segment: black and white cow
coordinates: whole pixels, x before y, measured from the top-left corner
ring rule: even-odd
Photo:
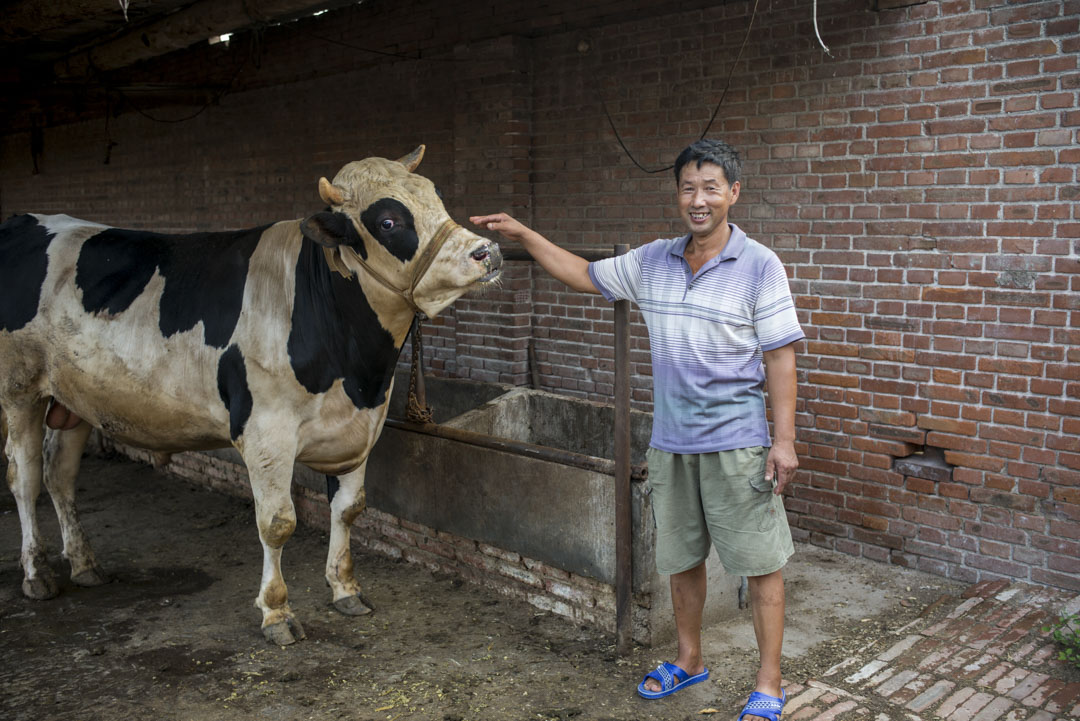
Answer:
[[[350,616],[368,612],[352,569],[349,526],[365,506],[365,464],[386,417],[395,366],[417,309],[432,317],[468,290],[495,280],[502,265],[498,245],[452,223],[430,180],[412,173],[424,155],[422,146],[397,162],[373,157],[346,165],[332,183],[320,178],[318,192],[329,208],[306,218],[243,231],[174,235],[117,229],[64,216],[21,215],[0,224],[0,405],[7,428],[8,485],[15,496],[22,529],[23,592],[41,600],[59,592],[40,540],[34,509],[43,480],[54,502],[74,583],[91,586],[105,581],[75,511],[74,480],[91,426],[122,442],[164,453],[235,446],[248,468],[264,554],[262,580],[256,604],[262,611],[264,636],[285,645],[305,636],[290,607],[280,565],[281,550],[297,524],[290,491],[294,461],[340,479],[331,504],[331,529],[326,574],[335,608]]]

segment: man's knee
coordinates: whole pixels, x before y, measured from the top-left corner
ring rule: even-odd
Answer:
[[[747,577],[752,602],[771,604],[784,603],[784,585],[781,569],[767,574]]]

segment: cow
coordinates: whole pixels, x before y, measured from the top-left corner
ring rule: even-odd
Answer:
[[[16,501],[22,532],[23,593],[37,600],[59,593],[39,533],[34,509],[43,482],[52,497],[73,582],[88,587],[106,582],[76,512],[74,487],[82,453],[92,426],[120,442],[165,454],[233,446],[240,452],[249,475],[263,555],[262,578],[255,604],[262,612],[262,632],[268,641],[285,646],[306,636],[290,605],[280,566],[281,550],[297,524],[290,489],[295,461],[339,480],[330,504],[330,540],[325,572],[335,609],[349,616],[371,612],[355,577],[350,549],[350,525],[365,506],[364,467],[386,417],[397,362],[416,313],[432,317],[469,290],[495,283],[503,262],[498,245],[452,222],[430,180],[413,173],[425,152],[422,145],[402,159],[369,158],[344,165],[332,183],[321,177],[317,188],[326,208],[307,217],[247,230],[177,235],[118,229],[61,215],[18,215],[0,225],[0,407],[6,427],[7,481]]]

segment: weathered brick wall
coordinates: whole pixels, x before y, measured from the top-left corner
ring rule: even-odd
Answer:
[[[789,268],[807,338],[800,356],[799,448],[803,471],[787,502],[799,539],[964,580],[1004,575],[1076,589],[1080,586],[1080,334],[1080,226],[1078,165],[1080,2],[929,2],[874,14],[856,2],[819,3],[821,31],[833,57],[819,49],[802,2],[774,2],[756,25],[712,133],[743,149],[747,175],[734,221],[778,252]],[[537,224],[560,243],[638,241],[675,232],[670,175],[638,172],[615,143],[598,99],[602,94],[628,146],[649,169],[664,166],[677,149],[700,134],[742,39],[749,8],[737,3],[664,20],[609,25],[590,34],[586,53],[572,34],[544,39],[538,59],[534,157]],[[576,302],[555,284],[538,278],[536,300],[545,302],[535,330],[542,370],[552,386],[591,393],[609,382],[604,370],[568,369],[575,357],[600,358],[594,302]],[[635,394],[645,397],[647,360],[643,347],[635,351]]]
[[[800,350],[799,448],[803,470],[787,501],[800,540],[970,581],[1002,575],[1074,589],[1080,587],[1080,182],[1079,178],[1080,1],[935,0],[875,12],[869,0],[820,0],[819,27],[832,56],[825,55],[814,35],[809,2],[774,0],[759,5],[754,28],[711,131],[744,150],[746,178],[732,218],[786,261],[807,337]],[[650,169],[667,165],[682,146],[700,135],[726,85],[753,3],[618,1],[595,3],[426,2],[401,4],[377,1],[263,33],[257,46],[241,32],[229,47],[197,48],[128,70],[125,81],[232,82],[233,91],[186,123],[155,123],[125,106],[105,123],[101,98],[90,93],[78,104],[41,106],[45,125],[39,175],[32,174],[30,132],[17,115],[0,141],[0,212],[60,211],[115,224],[176,230],[246,226],[318,210],[315,181],[357,156],[406,153],[420,141],[430,148],[421,170],[442,188],[454,218],[507,208],[568,248],[632,243],[679,234],[671,174],[637,170],[616,142],[603,107],[638,160]],[[611,311],[604,302],[567,291],[538,270],[517,264],[500,290],[461,302],[427,327],[427,364],[441,373],[525,384],[534,370],[547,389],[601,399],[612,389]],[[631,385],[638,407],[650,406],[648,342],[635,314]],[[150,107],[148,114],[177,120],[197,107]],[[421,55],[412,60],[367,51]]]

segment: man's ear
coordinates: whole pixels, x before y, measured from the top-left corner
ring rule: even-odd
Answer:
[[[302,234],[311,241],[319,245],[330,248],[335,248],[342,244],[354,248],[363,259],[367,259],[366,248],[351,219],[343,213],[324,211],[307,218],[301,222],[300,227]]]

